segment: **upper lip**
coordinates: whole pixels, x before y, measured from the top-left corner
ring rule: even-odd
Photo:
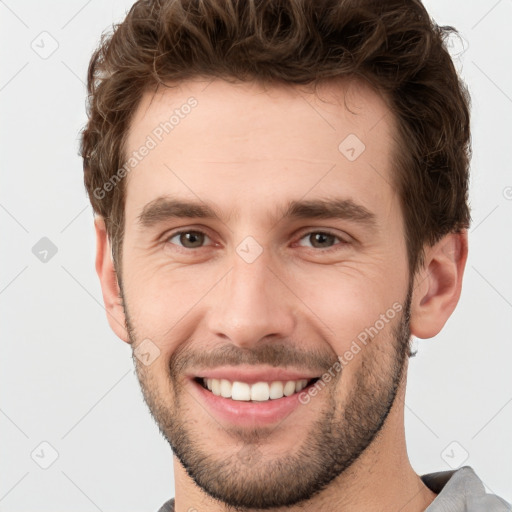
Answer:
[[[204,378],[225,379],[232,382],[237,381],[252,384],[258,382],[291,381],[305,379],[310,380],[318,377],[318,374],[313,375],[311,373],[299,370],[279,368],[266,368],[250,366],[226,366],[213,369],[197,370],[193,375],[189,375],[190,378]]]

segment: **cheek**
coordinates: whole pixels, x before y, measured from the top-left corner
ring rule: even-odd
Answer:
[[[378,332],[387,333],[401,306],[399,300],[402,295],[389,283],[390,275],[381,270],[377,273],[364,272],[346,267],[337,269],[318,267],[300,275],[296,273],[291,285],[292,289],[305,305],[304,314],[318,325],[329,341],[338,356],[343,354],[351,345],[354,340],[364,341],[368,329],[374,333],[376,323]]]
[[[201,310],[202,302],[219,278],[212,274],[211,268],[201,272],[196,268],[150,268],[146,267],[132,270],[125,289],[125,297],[130,316],[138,341],[148,338],[155,343],[162,354],[167,360],[174,351],[177,345],[190,337],[193,333],[198,321],[197,316]]]

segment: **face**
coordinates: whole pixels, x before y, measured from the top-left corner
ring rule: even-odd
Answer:
[[[192,81],[145,96],[133,118],[126,146],[127,155],[146,153],[126,176],[125,235],[123,244],[122,295],[137,372],[146,401],[161,430],[190,477],[208,494],[234,507],[265,508],[295,504],[312,496],[348,469],[368,449],[385,422],[402,379],[408,353],[410,286],[402,216],[392,174],[393,118],[382,99],[362,83],[324,84],[316,93],[289,86],[263,89],[253,83],[231,84],[218,80],[209,83]]]

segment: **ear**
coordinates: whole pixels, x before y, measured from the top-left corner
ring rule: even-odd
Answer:
[[[459,233],[450,233],[446,235],[436,244],[426,249],[424,267],[415,275],[411,309],[411,317],[410,324],[411,334],[419,338],[425,339],[433,337],[439,333],[454,310],[460,297],[464,270],[468,253],[468,244],[467,229]]]
[[[99,277],[108,321],[112,329],[117,336],[125,342],[130,343],[130,340],[126,326],[126,319],[117,278],[117,274],[114,266],[110,242],[107,233],[104,218],[100,216],[95,216],[96,246],[96,271]]]

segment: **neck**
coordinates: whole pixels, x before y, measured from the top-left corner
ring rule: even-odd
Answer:
[[[382,429],[365,451],[353,464],[322,491],[310,499],[295,506],[271,509],[275,512],[302,512],[306,509],[327,512],[358,512],[398,510],[402,512],[423,512],[437,496],[422,481],[414,471],[409,461],[406,448],[404,423],[405,373],[403,381],[398,391],[395,402]],[[206,495],[189,476],[179,461],[174,456],[175,488],[175,512],[189,512],[194,510],[202,512],[233,512],[232,508]],[[244,512],[254,512],[252,509]]]

